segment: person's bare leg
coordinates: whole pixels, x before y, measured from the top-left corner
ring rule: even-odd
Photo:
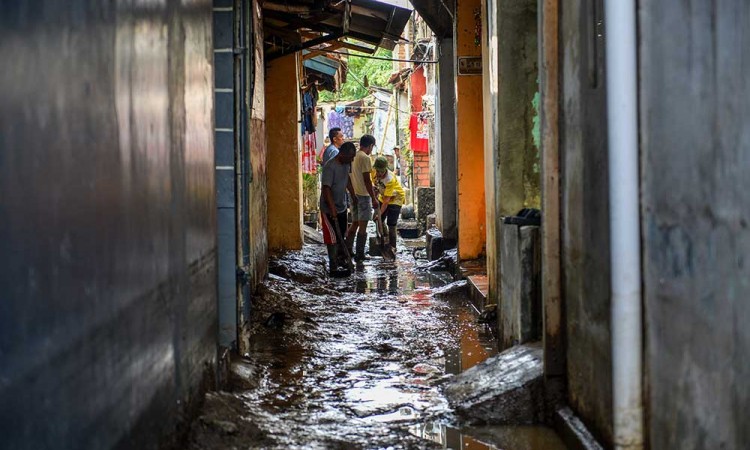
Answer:
[[[353,253],[354,239],[361,222],[353,221],[346,233],[345,239],[347,248],[352,255]]]

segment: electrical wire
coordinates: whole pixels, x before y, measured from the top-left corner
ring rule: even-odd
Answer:
[[[413,116],[417,115],[423,111],[417,112],[406,112],[399,109],[397,105],[391,106],[390,101],[389,102],[389,108],[393,108],[395,110],[399,113],[411,116]],[[351,77],[353,79],[364,89],[369,91],[369,89],[359,80],[350,73],[346,75],[348,76],[346,77]],[[394,99],[395,95],[391,94],[391,101],[396,100]]]
[[[334,50],[320,50],[316,49],[315,52],[330,53],[345,55],[351,57],[356,57],[388,61],[397,62],[402,62],[422,64],[435,64],[439,61],[431,60],[421,60],[401,59],[381,57],[373,56],[369,55],[355,54],[346,52],[342,52]]]

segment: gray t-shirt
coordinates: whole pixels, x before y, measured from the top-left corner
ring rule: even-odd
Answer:
[[[327,147],[323,153],[321,160],[322,161],[322,165],[325,166],[331,159],[336,157],[339,151],[337,147],[332,144]]]
[[[347,185],[351,168],[350,164],[341,164],[337,159],[333,158],[326,163],[322,168],[321,183],[322,186],[330,186],[332,191],[334,202],[338,213],[345,212],[347,207]],[[320,205],[321,213],[330,214],[330,212],[327,204],[321,192]]]

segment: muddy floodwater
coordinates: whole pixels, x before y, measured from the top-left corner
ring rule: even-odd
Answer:
[[[228,391],[208,393],[199,417],[193,422],[188,443],[191,449],[317,448],[328,449],[388,448],[519,449],[564,449],[554,432],[544,427],[493,427],[460,429],[439,388],[448,378],[481,362],[496,352],[495,340],[487,328],[476,323],[476,315],[463,295],[448,297],[433,294],[434,289],[453,281],[450,274],[417,270],[418,263],[407,248],[400,247],[396,263],[385,263],[379,258],[372,258],[352,276],[344,279],[327,279],[324,269],[324,246],[306,246],[302,252],[289,253],[270,262],[272,274],[254,299],[251,329],[251,348],[247,355],[234,361]]]

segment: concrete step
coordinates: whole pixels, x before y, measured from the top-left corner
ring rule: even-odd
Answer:
[[[482,312],[487,303],[488,289],[488,279],[487,275],[478,274],[468,276],[467,278],[469,286],[469,297],[472,305],[478,313]]]
[[[444,387],[444,392],[448,401],[464,424],[484,424],[515,425],[540,423],[544,420],[545,414],[542,349],[540,343],[515,346],[481,363],[458,375]]]

